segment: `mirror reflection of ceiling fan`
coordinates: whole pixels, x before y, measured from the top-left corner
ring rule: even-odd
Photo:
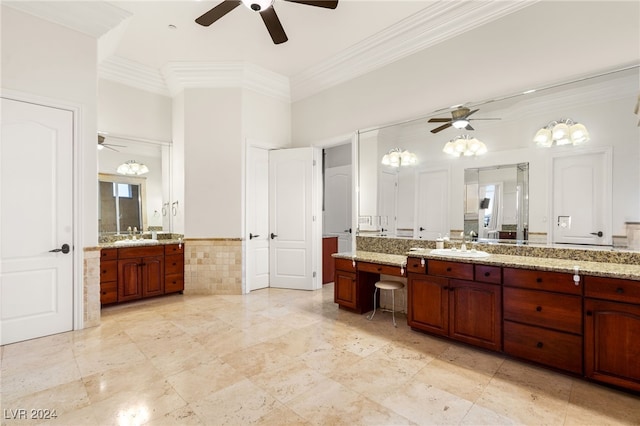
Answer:
[[[470,124],[470,120],[500,120],[500,118],[469,118],[473,114],[480,110],[478,109],[470,110],[469,108],[461,106],[451,112],[452,117],[448,118],[432,118],[427,121],[430,123],[446,123],[436,128],[431,130],[431,133],[437,133],[452,126],[457,129],[475,130]]]
[[[116,152],[119,152],[119,150],[113,147],[120,147],[122,148],[127,146],[108,143],[105,142],[105,136],[103,135],[98,134],[98,149],[102,149],[106,148]]]
[[[195,22],[203,26],[210,26],[210,25],[230,12],[243,3],[248,8],[259,13],[274,43],[279,44],[286,42],[288,38],[277,15],[273,6],[274,0],[224,0],[224,1],[197,18]],[[283,0],[289,2],[330,9],[336,9],[339,0]]]

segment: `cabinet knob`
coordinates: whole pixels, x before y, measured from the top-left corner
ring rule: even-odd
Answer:
[[[543,342],[538,342],[536,345],[537,348],[542,348],[543,346]]]
[[[586,316],[591,316],[593,315],[592,311],[586,311]]]
[[[621,294],[625,293],[624,292],[624,289],[619,287],[619,288],[616,289],[616,293]]]
[[[542,311],[542,307],[541,306],[537,306],[536,309],[537,312],[541,312]]]
[[[446,270],[447,272],[451,272],[452,268],[451,267],[447,267]]]
[[[485,277],[489,277],[490,276],[490,272],[485,272],[484,275]]]
[[[536,277],[536,282],[539,283],[543,282],[542,281],[542,278],[538,277],[537,279]]]

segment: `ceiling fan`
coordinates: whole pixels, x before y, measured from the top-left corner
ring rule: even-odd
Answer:
[[[125,147],[124,145],[110,144],[105,143],[105,136],[99,134],[98,137],[98,149],[100,150],[106,148],[116,152],[119,152],[119,150],[112,147]]]
[[[427,121],[430,123],[446,123],[430,131],[435,134],[452,126],[458,129],[475,130],[470,124],[470,120],[499,120],[499,118],[468,118],[473,114],[480,110],[478,109],[470,110],[469,108],[461,106],[451,112],[452,118],[432,118]]]
[[[195,22],[203,26],[209,26],[216,21],[242,4],[254,11],[259,12],[262,19],[274,43],[279,44],[286,42],[288,38],[277,15],[273,6],[274,0],[224,0],[224,1],[197,18]],[[336,9],[339,0],[283,0],[289,2],[331,9]]]

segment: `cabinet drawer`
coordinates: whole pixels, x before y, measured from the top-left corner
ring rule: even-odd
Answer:
[[[543,329],[537,327],[504,321],[504,351],[511,355],[568,371],[581,374],[583,369],[582,352],[582,337],[555,331]]]
[[[492,266],[482,265],[474,264],[475,276],[475,281],[496,284],[500,284],[502,281],[501,272],[501,268],[497,266]]]
[[[427,267],[427,273],[430,275],[435,275],[448,277],[469,280],[473,280],[474,273],[473,264],[446,261],[434,260],[428,260]]]
[[[121,259],[140,257],[153,256],[161,256],[164,254],[164,250],[163,246],[143,246],[139,247],[132,247],[122,248],[118,249],[118,258]]]
[[[413,257],[407,257],[407,272],[425,274],[426,272],[426,259]]]
[[[165,274],[184,274],[184,257],[181,253],[177,255],[169,255],[165,257]]]
[[[623,302],[640,304],[640,281],[635,281],[602,277],[584,276],[585,296],[589,297]]]
[[[369,272],[380,274],[400,276],[403,276],[402,270],[400,266],[396,266],[384,265],[374,263],[362,262],[358,262],[357,267],[358,271]]]
[[[183,274],[175,274],[173,275],[167,275],[165,278],[165,293],[170,293],[179,292],[184,290],[184,278]]]
[[[582,335],[582,297],[543,292],[531,290],[503,287],[503,306],[505,319],[559,330]]]
[[[100,283],[111,281],[117,281],[117,260],[110,260],[106,261],[101,259],[100,266]]]
[[[100,283],[100,301],[102,305],[113,303],[117,302],[117,284],[116,280],[111,282]]]
[[[106,260],[116,260],[118,255],[118,249],[116,248],[112,248],[108,249],[102,249],[100,259],[101,257],[101,261]]]
[[[576,286],[573,280],[573,274],[555,272],[531,270],[511,268],[503,268],[503,284],[506,286],[519,287],[551,291],[563,293],[581,295],[582,293],[582,285]]]
[[[335,258],[335,266],[336,270],[350,271],[355,272],[356,268],[353,261],[350,259],[339,258]]]
[[[165,255],[182,254],[184,253],[184,244],[169,244],[164,246],[164,251]]]

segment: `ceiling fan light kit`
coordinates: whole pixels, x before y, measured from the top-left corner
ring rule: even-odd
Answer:
[[[224,0],[224,1],[197,18],[195,22],[203,26],[209,26],[242,4],[243,4],[249,9],[260,13],[262,19],[271,37],[274,44],[280,44],[286,42],[288,38],[274,8],[274,0]],[[335,9],[338,4],[338,0],[284,0],[284,1],[329,9]]]
[[[432,118],[427,121],[430,123],[445,123],[440,126],[430,131],[434,134],[453,126],[455,128],[459,130],[464,129],[470,131],[475,130],[470,123],[471,120],[499,120],[499,118],[468,118],[473,114],[480,110],[478,109],[470,110],[468,107],[459,106],[451,112],[451,117],[440,117]]]
[[[553,121],[537,131],[533,139],[536,144],[541,147],[550,147],[554,145],[560,146],[565,145],[578,145],[589,141],[590,137],[586,127],[582,124],[569,119],[561,119],[563,120]]]

